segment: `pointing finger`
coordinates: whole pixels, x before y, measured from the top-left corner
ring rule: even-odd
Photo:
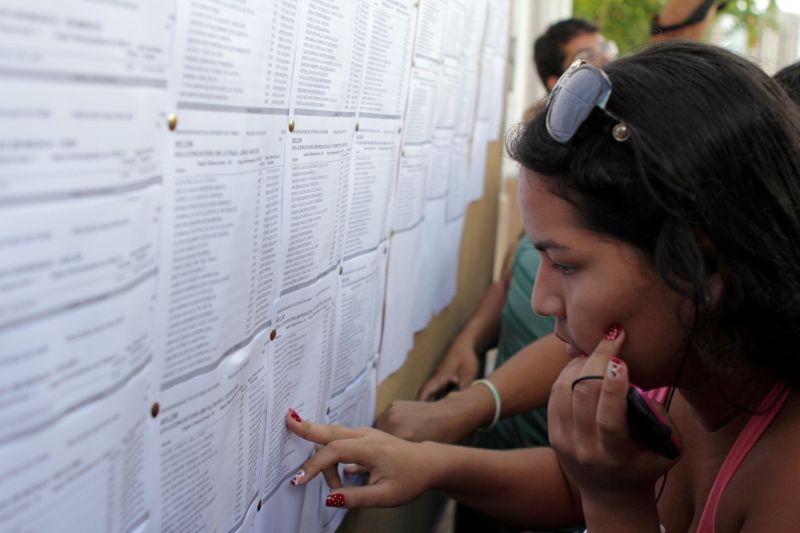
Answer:
[[[286,427],[295,434],[304,439],[315,443],[325,445],[332,441],[343,439],[350,439],[358,437],[362,435],[361,430],[339,426],[313,423],[302,420],[298,413],[290,408],[285,417]]]

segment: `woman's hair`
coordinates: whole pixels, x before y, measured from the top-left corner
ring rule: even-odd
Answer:
[[[722,339],[746,360],[746,366],[775,372],[784,379],[800,383],[800,209],[800,114],[782,89],[755,65],[725,50],[704,44],[674,41],[654,45],[605,67],[613,88],[606,109],[630,125],[631,137],[625,142],[615,141],[610,130],[618,122],[596,107],[567,144],[557,143],[547,132],[544,112],[507,139],[509,154],[524,167],[544,176],[552,191],[574,205],[581,223],[590,230],[632,244],[647,258],[671,288],[691,299],[700,312],[691,339],[709,369],[724,371],[742,363],[730,360],[730,351],[719,345]],[[712,310],[705,304],[711,276],[718,272],[725,284],[722,299]],[[718,344],[707,349],[710,336]]]
[[[775,81],[780,84],[797,106],[800,106],[800,61],[787,66],[774,75]]]

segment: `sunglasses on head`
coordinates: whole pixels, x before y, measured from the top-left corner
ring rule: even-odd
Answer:
[[[630,137],[630,127],[605,108],[611,93],[611,81],[603,70],[579,58],[562,75],[549,95],[546,105],[546,125],[548,133],[557,142],[565,144],[571,140],[581,125],[596,106],[605,112],[604,113],[618,122],[612,130],[612,136],[619,142],[625,142]]]

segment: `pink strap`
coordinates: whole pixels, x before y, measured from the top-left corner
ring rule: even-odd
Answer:
[[[698,526],[697,533],[715,533],[715,517],[721,496],[739,467],[753,447],[763,434],[780,411],[790,394],[790,388],[781,383],[777,383],[762,401],[757,411],[749,420],[732,447],[717,475],[706,503]]]
[[[653,389],[646,391],[643,395],[649,400],[654,401],[660,404],[664,405],[670,390],[670,387],[663,387],[661,388]]]

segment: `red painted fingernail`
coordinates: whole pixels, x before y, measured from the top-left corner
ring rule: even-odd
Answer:
[[[609,359],[607,370],[608,368],[608,374],[610,378],[618,378],[624,365],[623,361],[615,357]]]
[[[611,341],[616,340],[622,331],[622,327],[616,324],[612,324],[609,328],[605,336],[605,339]]]
[[[588,357],[588,354],[585,352],[581,351],[579,354],[580,357]]]
[[[302,420],[300,416],[295,410],[290,408],[289,411],[290,417],[299,423],[302,423]]]
[[[340,494],[331,494],[326,497],[325,504],[328,507],[345,507],[345,499],[344,495]]]

